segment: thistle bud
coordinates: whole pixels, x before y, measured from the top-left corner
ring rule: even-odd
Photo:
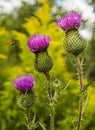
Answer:
[[[53,66],[53,63],[51,57],[49,56],[47,51],[43,51],[39,53],[36,53],[35,60],[35,68],[38,72],[42,72],[45,73],[50,71]]]
[[[79,54],[83,52],[86,46],[86,41],[79,33],[77,29],[73,29],[75,30],[70,30],[66,32],[66,37],[64,46],[66,51],[69,53],[73,54],[74,56],[78,56]]]
[[[33,91],[26,93],[20,93],[17,97],[17,104],[19,107],[20,108],[24,110],[31,108],[35,103],[35,93],[34,95]]]

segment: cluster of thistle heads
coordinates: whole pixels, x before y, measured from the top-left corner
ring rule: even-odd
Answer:
[[[82,22],[82,18],[80,13],[75,12],[71,12],[67,14],[66,14],[61,18],[57,20],[57,23],[60,28],[66,32],[66,36],[64,46],[65,50],[69,53],[70,53],[76,57],[80,55],[84,50],[86,46],[86,42],[84,38],[80,35],[78,29],[80,26]],[[34,60],[35,65],[35,69],[39,72],[41,72],[45,74],[50,73],[48,72],[52,69],[53,65],[52,59],[49,55],[47,50],[49,46],[50,42],[50,37],[42,34],[35,34],[31,36],[28,41],[28,46],[31,52],[33,52],[35,55],[35,62]],[[33,75],[24,75],[26,76],[19,77],[14,80],[14,84],[15,88],[23,92],[29,91],[33,88],[34,84],[34,80],[32,76]]]

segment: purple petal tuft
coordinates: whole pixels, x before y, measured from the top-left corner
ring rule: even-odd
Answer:
[[[27,91],[31,90],[34,85],[34,77],[33,79],[32,75],[25,75],[27,76],[18,77],[18,78],[14,80],[14,84],[15,88],[21,91]]]
[[[28,46],[29,48],[32,52],[36,52],[44,50],[48,48],[50,41],[50,37],[49,36],[41,35],[35,35],[37,34],[33,35],[29,38],[28,42]]]
[[[61,18],[57,20],[57,25],[58,23],[59,27],[66,31],[76,28],[78,28],[80,25],[82,21],[81,16],[79,13],[75,12],[70,12],[72,13],[64,14],[66,15]]]

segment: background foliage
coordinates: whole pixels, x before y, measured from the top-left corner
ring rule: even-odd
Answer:
[[[51,36],[51,41],[50,46],[48,50],[49,53],[53,59],[54,65],[53,69],[51,71],[51,75],[52,87],[54,87],[55,80],[58,80],[59,86],[63,89],[70,80],[70,85],[64,92],[62,97],[59,97],[57,107],[56,105],[55,126],[55,130],[69,130],[74,129],[76,124],[78,112],[78,101],[79,97],[78,78],[74,78],[72,72],[74,72],[71,62],[67,61],[67,57],[63,48],[63,45],[65,37],[65,32],[59,29],[57,25],[55,20],[57,13],[52,14],[52,7],[56,1],[52,1],[41,0],[39,3],[37,0],[33,6],[27,3],[23,2],[21,7],[15,11],[14,15],[12,14],[1,14],[0,29],[0,86],[0,130],[8,130],[12,129],[17,130],[21,130],[26,129],[23,123],[24,121],[24,117],[22,111],[17,107],[16,100],[17,95],[18,91],[14,89],[13,84],[13,80],[16,76],[28,73],[32,73],[36,81],[34,90],[38,98],[37,103],[33,109],[33,113],[36,113],[36,120],[43,123],[48,130],[49,128],[49,118],[48,113],[46,109],[42,106],[45,105],[45,93],[44,89],[46,85],[44,75],[39,73],[34,70],[34,56],[29,50],[27,46],[27,41],[30,35],[37,33],[38,34],[45,34]],[[95,130],[95,124],[94,122],[95,118],[95,91],[94,82],[85,93],[84,109],[85,111],[82,126],[83,126],[82,130]],[[94,37],[95,29],[93,29],[93,36],[88,48],[88,52],[86,57],[85,64],[87,69],[86,74],[84,78],[84,85],[88,80],[95,79],[95,71],[94,67],[95,63],[94,58],[94,46],[95,39]],[[16,41],[16,45],[10,45],[11,41]],[[42,130],[42,127],[38,126],[37,130]],[[87,65],[89,60],[90,65]],[[68,63],[69,67],[65,64]],[[62,13],[65,13],[64,9]],[[71,70],[72,68],[72,71],[68,71]]]

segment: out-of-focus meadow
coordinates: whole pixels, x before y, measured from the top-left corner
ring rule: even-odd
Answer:
[[[44,75],[35,71],[34,66],[34,54],[30,52],[27,46],[27,41],[30,35],[35,34],[45,34],[50,36],[51,40],[50,45],[48,51],[52,58],[53,58],[54,66],[50,73],[51,74],[52,86],[53,88],[54,81],[58,79],[59,86],[64,88],[69,81],[70,81],[68,88],[64,92],[63,96],[58,99],[58,103],[56,107],[55,122],[55,130],[70,130],[74,128],[77,121],[78,111],[79,89],[78,78],[76,72],[73,67],[71,61],[67,59],[66,53],[63,48],[63,45],[65,37],[65,33],[60,29],[56,23],[56,19],[57,15],[62,15],[66,11],[60,7],[56,7],[56,13],[52,13],[52,8],[56,1],[51,1],[41,0],[40,2],[36,1],[34,5],[24,2],[22,2],[22,6],[10,14],[6,14],[0,13],[0,20],[0,130],[22,130],[26,129],[23,123],[25,119],[21,110],[17,106],[16,99],[18,92],[13,86],[13,80],[16,76],[28,73],[32,73],[35,79],[35,90],[36,94],[39,99],[37,99],[38,103],[33,109],[33,113],[36,113],[36,120],[44,123],[45,127],[48,128],[49,124],[49,119],[48,112],[44,109],[43,104],[44,88],[46,84]],[[95,130],[95,86],[94,82],[95,76],[95,28],[93,28],[93,32],[92,39],[88,43],[88,48],[87,53],[85,57],[84,68],[84,84],[89,81],[93,80],[93,83],[89,87],[85,93],[84,110],[84,116],[82,120],[82,130]],[[37,130],[43,130],[39,125]],[[16,41],[15,45],[12,41]]]

